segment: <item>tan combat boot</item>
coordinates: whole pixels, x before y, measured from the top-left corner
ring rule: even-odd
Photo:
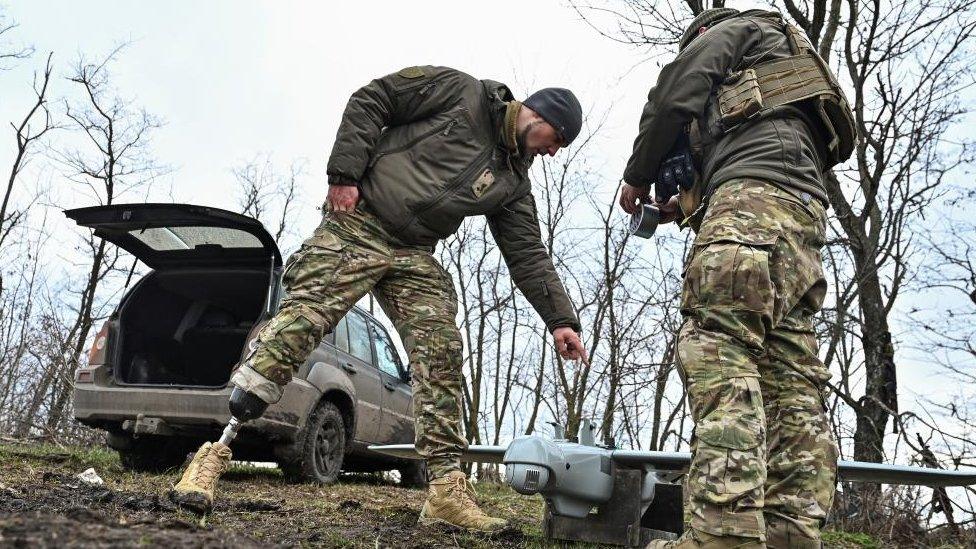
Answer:
[[[180,481],[170,492],[170,499],[176,504],[202,514],[209,513],[212,508],[216,483],[220,476],[227,468],[231,459],[232,453],[229,447],[218,442],[214,443],[206,442],[200,447],[187,467]]]
[[[462,471],[452,471],[445,476],[432,480],[429,484],[428,497],[424,504],[420,514],[419,523],[423,525],[438,523],[444,523],[470,530],[486,532],[496,532],[505,528],[509,524],[506,520],[488,516],[480,508],[474,498],[474,490]]]

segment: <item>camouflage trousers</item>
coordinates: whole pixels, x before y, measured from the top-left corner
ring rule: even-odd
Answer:
[[[283,387],[323,338],[361,297],[370,291],[397,328],[408,353],[411,366],[417,449],[428,461],[428,474],[435,479],[461,467],[457,456],[468,446],[461,430],[461,390],[462,340],[456,324],[457,299],[452,278],[427,249],[397,246],[375,217],[364,208],[362,203],[351,213],[327,212],[320,226],[289,259],[283,274],[283,284],[287,293],[277,314],[259,333],[256,346],[245,362],[252,370]]]
[[[678,338],[678,362],[695,426],[692,442],[692,463],[686,479],[686,523],[690,529],[721,537],[753,538],[760,546],[768,537],[771,548],[790,538],[789,547],[819,547],[820,528],[831,505],[835,487],[837,450],[825,412],[823,390],[830,375],[818,357],[812,317],[821,308],[826,292],[820,249],[825,241],[825,210],[816,199],[804,200],[764,182],[739,178],[722,184],[711,196],[684,273],[681,309],[684,319]]]

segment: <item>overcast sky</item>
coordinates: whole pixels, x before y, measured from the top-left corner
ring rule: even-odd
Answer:
[[[614,43],[598,35],[565,3],[537,0],[530,2],[263,2],[241,1],[174,2],[62,2],[24,1],[7,3],[9,15],[20,24],[16,37],[33,44],[38,52],[33,61],[0,75],[0,120],[20,117],[31,99],[27,83],[43,52],[53,51],[61,73],[81,53],[96,59],[123,41],[131,42],[111,68],[119,91],[167,122],[154,139],[153,149],[159,161],[176,168],[170,177],[175,200],[234,208],[235,184],[229,168],[259,153],[271,153],[282,167],[299,157],[309,159],[309,177],[305,178],[302,197],[307,205],[297,223],[306,229],[317,223],[315,208],[325,197],[324,167],[347,96],[372,78],[415,64],[449,65],[479,77],[507,82],[518,94],[551,85],[574,89],[586,109],[600,114],[613,106],[599,154],[606,162],[604,173],[618,175],[628,154],[643,101],[658,68],[654,62],[642,63],[650,52]],[[61,78],[54,83],[54,96],[66,93],[72,86]],[[0,165],[9,165],[10,147],[0,148]]]
[[[576,91],[585,109],[609,118],[592,154],[605,181],[598,183],[611,193],[629,153],[644,99],[664,57],[649,60],[655,52],[615,43],[590,28],[566,3],[554,0],[471,2],[314,2],[194,1],[139,2],[7,0],[7,15],[21,25],[11,36],[36,48],[35,57],[0,74],[0,121],[20,120],[32,99],[29,84],[32,72],[41,67],[46,52],[53,51],[57,74],[51,88],[54,99],[71,93],[72,85],[64,79],[65,70],[82,53],[95,60],[122,42],[131,42],[111,68],[118,91],[167,123],[156,133],[151,147],[158,161],[174,168],[157,186],[157,198],[188,202],[235,209],[236,185],[230,168],[258,154],[271,154],[280,168],[301,157],[309,161],[301,192],[303,207],[292,223],[298,234],[307,234],[318,221],[317,207],[326,195],[325,164],[341,114],[350,93],[373,78],[415,64],[436,64],[456,67],[477,77],[506,81],[518,95],[545,86],[564,86]],[[55,173],[27,175],[55,187],[60,207],[91,205]],[[926,385],[924,370],[912,367],[899,373],[903,396]],[[13,150],[8,128],[0,136],[0,166],[10,166]],[[71,229],[62,217],[48,219],[48,229]]]

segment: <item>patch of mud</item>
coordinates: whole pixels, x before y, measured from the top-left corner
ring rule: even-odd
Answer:
[[[167,547],[267,547],[248,538],[230,533],[201,529],[189,524],[177,524],[173,521],[164,521],[157,524],[114,524],[104,520],[105,516],[55,515],[37,512],[23,514],[7,515],[0,514],[0,547],[129,547],[140,545]]]
[[[0,513],[34,511],[49,513],[79,514],[83,511],[96,514],[104,510],[119,510],[124,509],[146,512],[172,512],[177,509],[164,498],[156,495],[124,491],[117,491],[103,487],[90,486],[71,476],[52,472],[45,472],[41,477],[41,483],[28,482],[15,487],[6,486],[3,490],[6,498],[0,499]]]
[[[25,547],[124,547],[149,544],[170,547],[264,547],[270,544],[257,542],[244,535],[214,529],[190,515],[181,512],[163,495],[90,486],[69,475],[55,472],[44,472],[37,482],[28,481],[12,486],[3,485],[0,489],[0,546]],[[280,508],[280,504],[259,501],[235,500],[224,505],[247,511],[266,511]]]

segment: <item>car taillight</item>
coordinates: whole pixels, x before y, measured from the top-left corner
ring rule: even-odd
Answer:
[[[89,353],[88,362],[89,366],[101,365],[105,363],[108,334],[109,334],[109,325],[107,321],[102,326],[95,338]]]

